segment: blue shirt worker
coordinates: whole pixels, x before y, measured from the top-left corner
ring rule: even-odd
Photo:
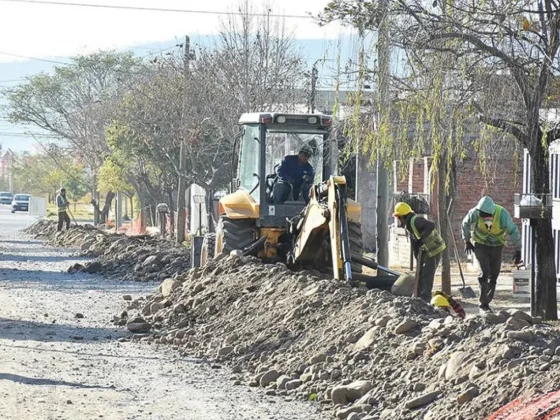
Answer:
[[[309,193],[314,180],[315,175],[313,166],[308,162],[312,155],[311,149],[306,146],[301,149],[297,155],[291,155],[285,156],[277,170],[278,179],[273,188],[273,204],[281,204],[285,202],[291,193],[295,201],[297,201],[301,192],[306,205],[309,201]]]
[[[506,242],[506,232],[514,244],[515,251],[514,262],[518,265],[521,261],[521,237],[517,226],[507,210],[495,203],[491,197],[486,196],[481,198],[476,207],[470,210],[462,221],[462,238],[465,242],[465,250],[467,254],[474,253],[481,270],[478,278],[480,289],[480,309],[484,311],[491,311],[489,304],[493,299],[502,262],[502,252]]]

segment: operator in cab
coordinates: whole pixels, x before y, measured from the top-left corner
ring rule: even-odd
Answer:
[[[285,202],[291,193],[295,201],[297,201],[301,192],[306,205],[309,201],[309,196],[311,187],[313,183],[315,174],[314,169],[309,160],[312,155],[312,151],[309,147],[304,146],[297,155],[289,155],[285,156],[277,170],[278,179],[273,188],[273,204],[281,204]]]

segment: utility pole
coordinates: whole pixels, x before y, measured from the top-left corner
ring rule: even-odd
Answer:
[[[390,116],[389,105],[390,107],[389,88],[390,58],[389,35],[389,11],[388,0],[379,0],[379,5],[381,20],[378,32],[377,52],[378,58],[378,120],[377,129],[380,132],[383,125],[389,123]],[[388,172],[384,158],[379,151],[379,146],[377,149],[377,260],[380,265],[388,266],[389,260],[389,241],[388,228],[389,182]]]
[[[185,202],[186,186],[185,173],[186,167],[185,144],[185,139],[182,137],[180,145],[179,168],[177,207],[177,229],[176,242],[182,244],[185,240],[185,228],[186,224],[185,215]],[[183,105],[182,119],[185,117],[185,113],[186,89],[187,81],[189,74],[189,67],[191,54],[190,47],[190,40],[189,36],[185,36],[184,49],[184,70],[183,99],[182,97]],[[171,208],[171,214],[173,218],[173,213]]]

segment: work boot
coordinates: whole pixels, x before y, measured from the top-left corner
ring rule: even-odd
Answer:
[[[484,303],[479,305],[480,310],[484,312],[493,312],[488,303]]]

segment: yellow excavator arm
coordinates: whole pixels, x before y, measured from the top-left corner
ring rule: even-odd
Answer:
[[[343,278],[352,283],[350,240],[348,222],[350,213],[351,220],[359,223],[361,212],[360,204],[347,200],[346,187],[346,180],[344,176],[331,176],[328,180],[312,188],[310,202],[304,210],[303,218],[299,219],[294,230],[297,235],[292,252],[291,259],[294,264],[310,262],[314,266],[320,266],[330,260],[332,266],[334,278],[339,279]]]

